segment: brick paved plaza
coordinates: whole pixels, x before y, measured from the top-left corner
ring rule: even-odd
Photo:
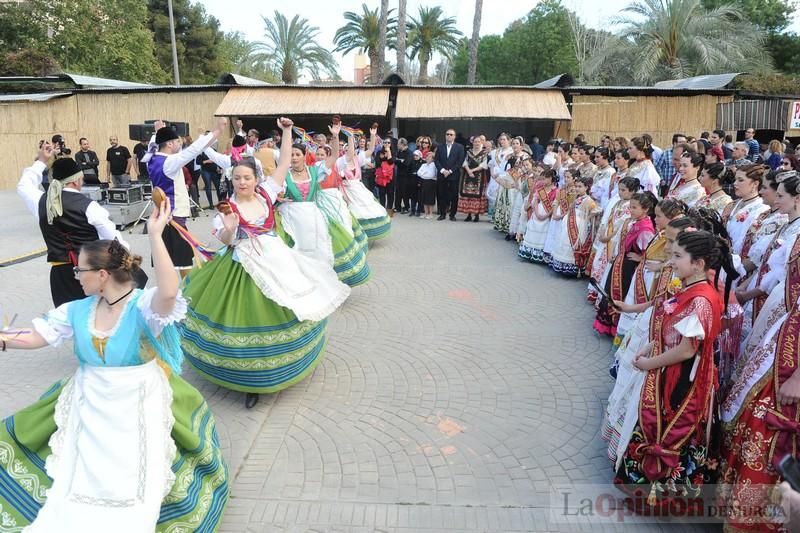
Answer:
[[[484,223],[440,222],[396,216],[391,236],[369,252],[373,281],[353,290],[352,296],[331,318],[326,356],[310,379],[274,396],[265,396],[253,410],[245,410],[242,396],[202,381],[188,366],[183,375],[201,390],[213,408],[230,470],[232,491],[221,530],[228,532],[339,531],[343,532],[498,531],[687,531],[687,527],[630,525],[623,528],[604,522],[569,523],[550,512],[550,487],[565,484],[609,484],[612,472],[598,431],[606,398],[613,384],[606,371],[612,356],[609,343],[591,331],[592,308],[584,303],[585,283],[560,279],[544,268],[519,262],[514,247]],[[76,364],[69,347],[35,352],[9,352],[0,359],[0,417],[28,405],[57,380],[73,372]],[[48,269],[44,256],[0,269],[0,303],[5,314],[19,312],[21,324],[50,308]],[[0,231],[0,260],[44,248],[37,226],[12,191],[0,191],[0,205],[9,218]],[[128,237],[136,253],[147,254],[146,239],[138,230]],[[210,216],[189,223],[196,235],[209,235]]]

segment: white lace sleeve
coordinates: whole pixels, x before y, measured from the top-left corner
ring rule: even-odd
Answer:
[[[699,340],[703,340],[705,337],[705,332],[701,323],[698,317],[695,313],[692,313],[675,324],[674,328],[685,338],[693,338]]]
[[[152,287],[144,290],[137,303],[137,307],[142,314],[147,325],[155,337],[159,336],[164,327],[184,319],[186,315],[188,306],[187,302],[180,291],[179,292],[172,310],[167,316],[156,314],[152,309],[152,301],[158,287]]]
[[[40,318],[36,318],[32,321],[34,330],[42,336],[50,346],[59,346],[63,341],[73,338],[73,329],[68,320],[68,308],[71,303],[65,303]]]

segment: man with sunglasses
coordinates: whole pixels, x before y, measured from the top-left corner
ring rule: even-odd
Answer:
[[[46,194],[39,189],[43,173],[54,154],[53,146],[45,141],[40,146],[37,159],[31,167],[25,169],[17,185],[17,190],[31,213],[37,218],[47,249],[47,261],[51,264],[50,279],[51,294],[55,307],[67,302],[86,297],[73,269],[77,264],[77,256],[82,245],[100,239],[116,239],[127,248],[129,247],[109,217],[109,212],[97,203],[81,193],[84,177],[83,171],[76,161],[68,157],[54,159],[50,171],[51,184]]]
[[[458,202],[458,188],[461,168],[465,160],[465,151],[463,146],[455,141],[456,132],[453,128],[446,130],[445,142],[437,147],[434,163],[437,171],[437,204],[439,216],[437,220],[444,220],[449,212],[449,219],[455,222]]]

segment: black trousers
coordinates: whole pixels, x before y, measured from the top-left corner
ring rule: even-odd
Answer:
[[[52,265],[50,273],[50,281],[51,295],[55,308],[65,303],[85,298],[86,296],[79,281],[75,277],[73,269],[73,265],[71,263],[63,265]]]
[[[456,216],[458,201],[458,180],[453,180],[446,178],[437,178],[437,205],[439,216],[448,214],[452,217]]]
[[[379,202],[384,208],[389,209],[394,209],[395,199],[395,180],[394,180],[385,186],[376,185],[378,192],[378,196]]]

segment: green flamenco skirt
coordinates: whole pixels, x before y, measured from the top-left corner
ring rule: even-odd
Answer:
[[[213,415],[200,393],[180,377],[173,375],[168,379],[173,392],[172,413],[175,419],[171,435],[176,445],[177,453],[172,469],[176,476],[172,489],[163,501],[156,529],[159,533],[185,531],[212,533],[219,527],[229,493],[228,471],[221,454]],[[56,402],[68,379],[56,384],[35,403],[2,421],[0,429],[0,532],[17,533],[33,522],[46,499],[46,491],[52,486],[52,480],[45,471],[45,460],[51,453],[49,441],[56,429],[54,418]]]
[[[334,256],[334,263],[333,267],[340,281],[352,287],[366,283],[371,278],[371,272],[367,260],[368,239],[364,231],[359,225],[357,220],[353,217],[353,236],[338,222],[326,216],[326,221],[328,225],[328,232],[331,237]],[[281,224],[279,215],[276,211],[276,217],[275,231],[288,246],[293,247],[294,243],[290,235],[286,233]]]
[[[307,377],[320,361],[326,342],[326,321],[299,321],[290,309],[282,307],[265,297],[239,262],[233,260],[233,252],[227,251],[218,254],[209,262],[191,272],[184,282],[183,294],[191,302],[186,318],[179,326],[185,355],[191,365],[207,379],[225,388],[242,392],[271,393],[285,389]]]
[[[359,219],[358,221],[363,230],[366,234],[370,243],[384,238],[389,235],[391,228],[391,218],[387,215],[381,217],[370,219]]]

